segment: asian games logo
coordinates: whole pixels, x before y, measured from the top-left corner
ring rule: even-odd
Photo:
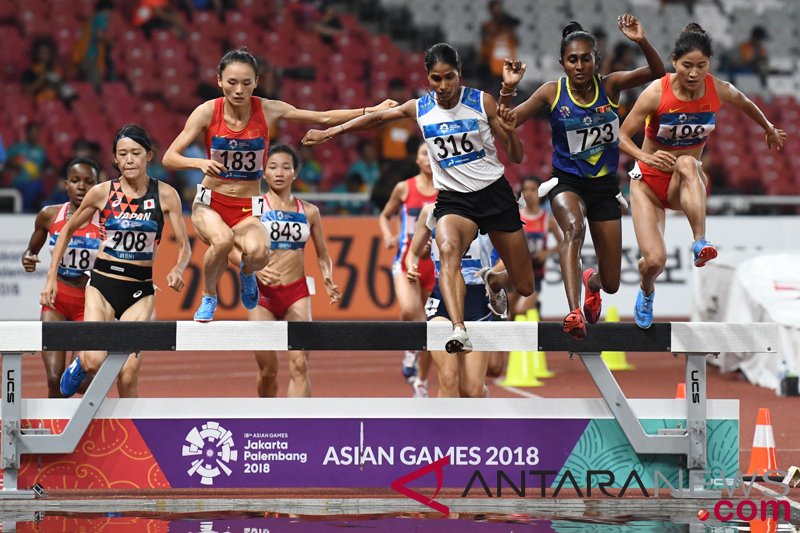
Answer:
[[[238,141],[235,139],[230,139],[228,145],[229,143],[229,148],[233,149],[237,149],[239,145]]]
[[[238,451],[234,449],[234,444],[232,433],[217,423],[210,420],[199,429],[195,427],[185,437],[187,444],[182,445],[182,457],[198,457],[192,461],[191,466],[187,472],[190,476],[199,475],[201,484],[211,486],[215,478],[223,472],[229,477],[232,471],[228,463],[238,460]]]

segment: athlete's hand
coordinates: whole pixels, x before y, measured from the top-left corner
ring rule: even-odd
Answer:
[[[225,171],[225,167],[220,162],[208,159],[199,159],[197,165],[198,170],[201,170],[205,176],[218,177],[221,172]]]
[[[302,144],[308,146],[313,146],[325,143],[325,142],[333,136],[328,130],[316,130],[312,129],[307,132],[301,141]]]
[[[280,273],[270,267],[265,267],[255,273],[257,280],[261,282],[262,285],[277,285],[280,281]]]
[[[325,278],[324,281],[325,288],[330,300],[329,301],[330,305],[338,303],[341,299],[341,295],[339,291],[338,287],[331,278]]]
[[[503,130],[509,133],[514,131],[517,123],[517,113],[512,109],[501,104],[497,109],[497,115],[499,124]]]
[[[177,292],[179,292],[183,289],[185,284],[182,275],[183,271],[176,266],[169,272],[167,276],[167,280],[168,286]]]
[[[645,38],[645,33],[639,20],[634,16],[627,14],[625,14],[618,17],[618,28],[628,39],[636,43],[638,43]]]
[[[366,113],[370,113],[383,110],[392,108],[397,106],[400,104],[396,101],[391,99],[387,99],[376,106],[366,107]]]
[[[769,149],[776,147],[779,151],[783,146],[784,142],[788,135],[785,131],[777,128],[773,128],[765,134],[767,145]]]
[[[36,269],[36,263],[39,263],[40,261],[37,254],[29,254],[26,252],[22,258],[22,264],[26,272],[34,272]]]
[[[663,150],[659,150],[654,153],[649,155],[643,159],[643,162],[648,165],[663,171],[668,172],[672,170],[675,164],[677,159],[674,154]]]
[[[388,249],[394,248],[398,245],[399,241],[399,236],[395,235],[394,235],[387,238],[385,235],[383,239],[384,247]]]
[[[54,307],[54,305],[58,289],[57,286],[57,280],[55,276],[48,275],[44,289],[41,293],[40,300],[40,304],[44,306],[50,307]]]
[[[524,76],[527,65],[524,63],[506,58],[504,61],[502,77],[502,84],[511,89],[515,88],[520,82]]]

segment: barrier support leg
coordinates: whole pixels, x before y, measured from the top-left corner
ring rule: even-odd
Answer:
[[[674,498],[719,498],[722,490],[710,490],[705,488],[705,468],[707,464],[707,397],[706,388],[707,380],[706,353],[686,353],[686,361],[685,382],[687,386],[686,394],[688,445],[687,461],[688,477],[688,487],[684,489],[674,489],[670,492]]]
[[[4,469],[4,485],[0,493],[0,499],[19,499],[36,497],[36,493],[32,490],[21,491],[17,489],[17,479],[21,454],[59,454],[72,453],[91,422],[129,356],[127,353],[109,353],[107,359],[101,366],[62,433],[55,435],[36,433],[28,434],[19,430],[21,419],[21,394],[12,395],[9,403],[9,391],[13,389],[17,393],[21,393],[21,356],[8,358],[4,353],[3,362],[3,389],[6,393],[3,398],[2,465]]]

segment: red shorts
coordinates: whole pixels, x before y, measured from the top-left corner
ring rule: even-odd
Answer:
[[[426,294],[430,294],[436,282],[435,268],[433,261],[429,256],[425,258],[420,258],[418,265],[418,271],[420,274],[419,282],[421,287]],[[407,248],[400,260],[395,260],[392,266],[393,276],[401,275],[405,276],[407,270],[405,265],[408,248]]]
[[[296,302],[310,295],[307,281],[305,276],[287,285],[277,285],[269,286],[258,284],[260,296],[258,304],[272,313],[278,320],[282,320],[290,307]]]
[[[194,201],[200,203],[207,205],[217,212],[228,227],[232,228],[245,219],[253,215],[253,202],[252,197],[234,197],[225,195],[216,191],[212,191],[202,185],[198,185],[198,191]]]
[[[639,160],[638,166],[642,175],[641,179],[655,194],[660,201],[663,207],[670,208],[668,197],[668,190],[670,182],[672,178],[672,173],[663,171],[645,164]]]
[[[57,283],[57,293],[53,308],[46,306],[42,306],[42,311],[54,311],[61,314],[69,321],[84,321],[85,288],[80,288],[69,285],[59,280]]]

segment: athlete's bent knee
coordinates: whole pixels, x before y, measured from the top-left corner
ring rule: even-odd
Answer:
[[[697,177],[698,173],[697,159],[688,155],[683,155],[678,157],[675,164],[675,168],[681,177],[685,179]]]

